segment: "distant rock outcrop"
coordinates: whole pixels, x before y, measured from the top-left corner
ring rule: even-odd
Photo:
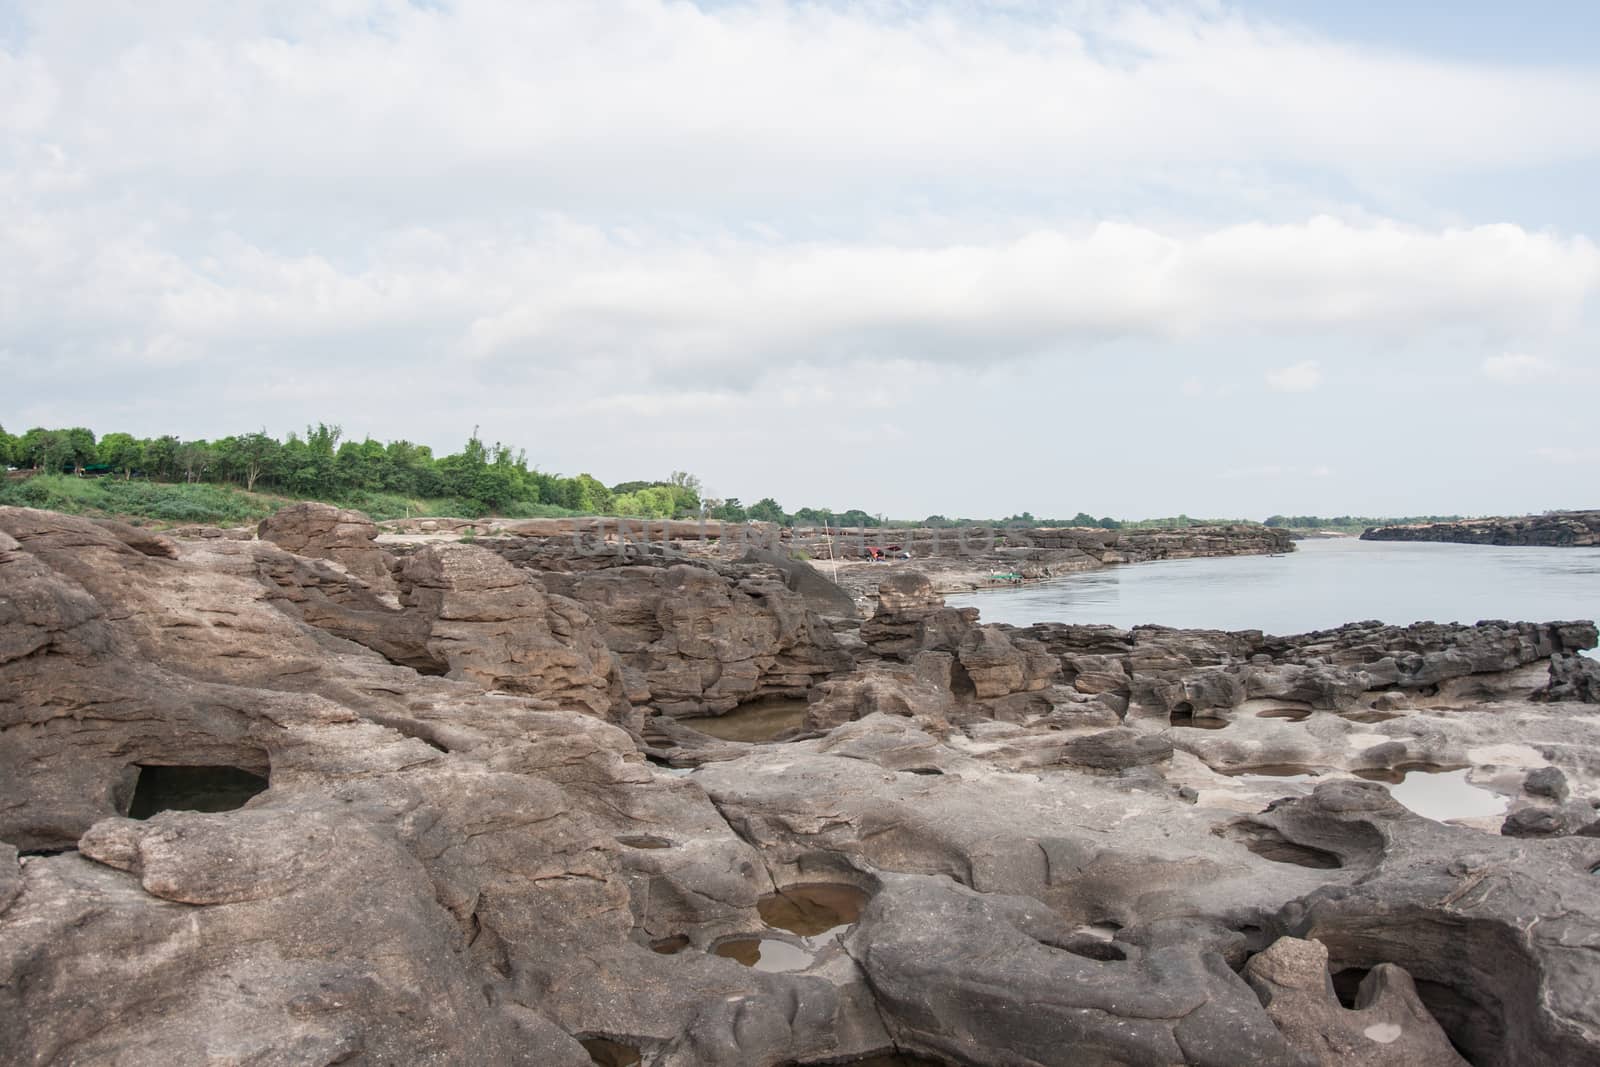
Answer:
[[[1591,547],[1600,544],[1600,510],[1554,512],[1518,518],[1486,518],[1437,523],[1372,527],[1362,533],[1361,539],[1375,541],[1437,542],[1506,546]]]

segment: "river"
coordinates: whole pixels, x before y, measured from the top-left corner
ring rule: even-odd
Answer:
[[[1279,556],[1248,556],[1155,562],[1111,567],[1034,585],[947,596],[951,605],[979,607],[982,621],[1024,625],[1035,622],[1102,623],[1125,627],[1147,623],[1193,628],[1258,629],[1277,634],[1299,633],[1372,618],[1399,625],[1424,620],[1468,623],[1486,619],[1533,621],[1595,619],[1600,613],[1600,548],[1505,548],[1449,544],[1370,542],[1351,538],[1299,541],[1295,552]]]

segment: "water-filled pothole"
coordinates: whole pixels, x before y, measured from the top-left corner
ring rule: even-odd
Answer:
[[[640,1050],[624,1044],[604,1038],[592,1037],[580,1039],[580,1043],[588,1053],[592,1062],[603,1067],[634,1067],[642,1062],[642,1055]]]
[[[851,886],[835,884],[817,884],[790,887],[758,901],[758,912],[769,927],[788,932],[792,937],[748,937],[731,939],[715,946],[714,953],[763,971],[786,972],[805,969],[825,947],[857,921],[869,895]]]
[[[1318,768],[1292,764],[1262,764],[1219,772],[1248,785],[1277,788],[1287,784],[1313,784],[1321,780],[1322,772]]]
[[[234,766],[173,766],[141,765],[128,813],[129,819],[147,819],[163,810],[180,810],[204,812],[223,812],[240,808],[251,798],[269,788],[268,779]]]
[[[771,697],[759,699],[739,706],[725,714],[681,719],[680,724],[707,735],[723,740],[743,742],[762,742],[771,740],[788,731],[800,728],[804,725],[809,702],[802,698]]]
[[[1384,783],[1394,798],[1413,812],[1436,821],[1464,818],[1488,817],[1504,814],[1508,807],[1507,799],[1468,781],[1469,768],[1449,768],[1428,764],[1410,763],[1387,769],[1360,770],[1353,773],[1364,779]]]
[[[1265,719],[1278,719],[1293,722],[1302,722],[1309,718],[1311,714],[1310,709],[1284,708],[1274,708],[1257,712],[1257,717]]]
[[[1354,711],[1341,713],[1342,717],[1349,721],[1364,724],[1376,724],[1403,717],[1402,713],[1394,712],[1388,712],[1375,709],[1365,709],[1367,710]]]

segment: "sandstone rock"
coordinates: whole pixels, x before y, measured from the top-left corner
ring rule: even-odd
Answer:
[[[1352,766],[1474,763],[1474,782],[1507,789],[1513,767],[1557,767],[1579,797],[1593,794],[1600,727],[1594,704],[1526,702],[1528,667],[1594,642],[1589,624],[1359,625],[1302,636],[1100,627],[987,627],[908,582],[853,655],[772,562],[687,561],[640,545],[597,556],[533,537],[393,546],[402,582],[381,588],[340,561],[222,537],[145,542],[144,535],[50,513],[0,508],[0,1019],[0,1062],[584,1064],[580,1039],[606,1039],[656,1067],[844,1062],[895,1049],[966,1063],[1309,1063],[1295,1037],[1352,1042],[1374,1024],[1427,1032],[1425,1008],[1476,1063],[1594,1061],[1597,838],[1574,833],[1594,811],[1536,775],[1516,809],[1563,821],[1560,835],[1520,839],[1419,818],[1378,785],[1344,778]],[[622,679],[659,706],[724,710],[753,695],[811,696],[812,729],[783,744],[671,744],[669,715],[630,735]],[[843,882],[875,894],[855,928],[822,936],[788,972],[756,970],[717,953],[731,938],[788,941],[760,904],[777,887]],[[1321,940],[1344,987],[1371,969],[1361,1012],[1336,1007],[1304,970],[1268,968],[1279,935]],[[257,783],[211,812],[157,784],[215,770]],[[1211,771],[1299,761],[1313,763],[1326,784],[1248,782]],[[1218,731],[1170,728],[1185,703],[1228,724]],[[1262,688],[1306,694],[1333,709],[1257,700]],[[1373,722],[1374,690],[1417,697]],[[1279,982],[1265,1008],[1235,968]]]
[[[911,717],[921,716],[938,719],[948,716],[954,703],[948,684],[941,685],[936,674],[905,667],[889,667],[880,665],[857,671],[846,677],[823,682],[807,711],[807,727],[812,730],[827,731],[851,721],[877,714]],[[946,673],[949,658],[946,654]]]
[[[171,559],[177,558],[178,552],[177,547],[170,538],[157,533],[111,519],[93,519],[96,525],[108,531],[120,541],[143,554]]]
[[[625,721],[628,709],[618,665],[590,618],[574,600],[547,594],[538,580],[485,549],[468,543],[434,544],[407,559],[400,577],[405,609],[425,622],[425,649],[443,674],[473,680],[484,688],[541,696],[565,705],[579,705],[601,718]]]
[[[768,695],[801,696],[820,680],[852,665],[833,633],[801,598],[775,579],[752,576],[732,581],[707,568],[679,564],[669,568],[627,566],[573,575],[562,586],[594,620],[603,641],[621,660],[630,691],[672,715],[687,716],[724,713],[741,704]]]
[[[1320,942],[1283,937],[1247,962],[1244,975],[1261,999],[1269,1015],[1293,1048],[1327,1067],[1394,1065],[1398,1067],[1466,1067],[1418,996],[1413,982],[1401,967],[1381,963],[1362,980],[1353,1010],[1347,1010],[1336,999],[1328,970],[1328,951]]]
[[[303,502],[283,508],[260,522],[258,532],[261,539],[274,542],[285,550],[300,556],[330,560],[339,564],[351,574],[378,589],[389,588],[390,569],[386,555],[375,543],[378,531],[376,525],[362,513],[315,502]]]
[[[1524,779],[1523,788],[1529,795],[1549,798],[1558,801],[1565,801],[1571,792],[1567,778],[1557,767],[1541,767],[1529,772]]]
[[[836,616],[854,619],[860,616],[853,598],[844,590],[825,577],[806,561],[789,558],[785,553],[752,547],[740,561],[771,566],[783,574],[787,588],[799,595],[809,609],[825,616]]]
[[[1570,511],[1518,518],[1492,518],[1428,524],[1396,525],[1369,528],[1360,536],[1364,540],[1389,541],[1426,541],[1509,546],[1554,546],[1563,547],[1600,545],[1600,511]]]
[[[1593,846],[1571,837],[1532,843],[1447,826],[1404,812],[1378,784],[1345,782],[1319,786],[1312,796],[1280,804],[1263,817],[1293,839],[1319,847],[1353,849],[1378,857],[1374,868],[1354,885],[1321,889],[1285,907],[1278,919],[1286,933],[1324,943],[1335,971],[1397,964],[1416,980],[1424,1002],[1464,1055],[1477,1064],[1594,1062],[1597,1049],[1588,1035],[1600,1033],[1600,972],[1568,947],[1600,936],[1600,889],[1588,868]]]
[[[1165,761],[1172,757],[1174,747],[1166,738],[1145,734],[1140,734],[1126,728],[1117,728],[1074,739],[1063,745],[1060,762],[1102,770],[1117,770]]]
[[[1206,945],[1156,943],[1141,951],[1080,936],[1046,907],[1029,898],[978,894],[940,878],[903,875],[885,877],[848,946],[865,971],[898,1047],[975,1064],[1180,1063],[1234,1067],[1301,1063],[1240,981]]]
[[[1556,653],[1550,657],[1549,680],[1547,687],[1533,694],[1533,699],[1548,701],[1579,701],[1587,703],[1600,703],[1600,662],[1580,655]]]

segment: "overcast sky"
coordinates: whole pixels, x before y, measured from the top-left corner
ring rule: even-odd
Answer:
[[[1600,505],[1600,246],[1600,4],[1473,2],[863,3],[457,0],[176,0],[155,4],[0,0],[0,424],[15,434],[35,424],[210,437],[329,421],[355,436],[406,437],[452,451],[472,432],[522,446],[541,469],[617,481],[692,470],[717,494],[896,515],[1193,515],[1489,513]]]

